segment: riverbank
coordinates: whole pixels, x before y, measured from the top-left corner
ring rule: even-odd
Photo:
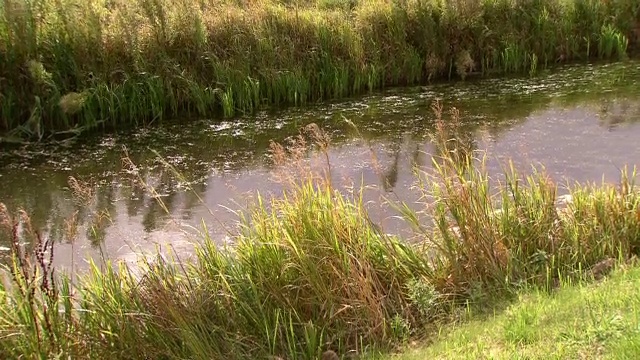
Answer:
[[[261,199],[242,219],[243,226],[229,247],[217,247],[211,238],[203,238],[192,261],[160,256],[147,258],[138,269],[116,264],[93,265],[88,275],[73,282],[58,279],[50,265],[56,247],[30,230],[27,214],[0,213],[1,228],[13,238],[13,266],[0,293],[0,355],[6,359],[26,355],[40,357],[163,359],[202,358],[256,358],[315,359],[328,348],[342,354],[385,351],[450,319],[470,302],[508,298],[525,287],[546,291],[556,288],[563,280],[602,275],[609,265],[636,256],[640,234],[640,194],[634,185],[635,173],[622,172],[619,185],[574,185],[569,188],[570,197],[558,198],[558,187],[541,170],[525,177],[507,165],[500,182],[489,176],[481,161],[471,159],[458,135],[455,111],[450,122],[442,121],[442,109],[436,106],[438,134],[433,138],[441,155],[434,158],[435,171],[421,174],[418,183],[426,201],[423,211],[412,211],[401,203],[390,202],[416,232],[411,242],[384,233],[369,219],[361,194],[340,194],[324,174],[309,172],[303,157],[309,143],[322,153],[330,146],[324,132],[313,126],[306,128],[306,138],[287,148],[274,144],[271,151],[283,182],[290,185],[283,198]],[[74,228],[72,218],[66,230],[73,236]],[[34,245],[30,256],[23,243]]]
[[[596,283],[564,283],[561,289],[551,294],[538,291],[524,292],[515,303],[505,309],[498,309],[495,314],[474,314],[456,326],[446,326],[443,335],[424,348],[416,348],[384,359],[395,360],[449,359],[477,359],[481,358],[510,359],[521,357],[532,359],[634,359],[640,351],[640,337],[638,331],[640,324],[640,299],[637,295],[640,290],[640,269],[637,265],[616,271],[604,281]]]
[[[0,5],[0,128],[4,141],[50,136],[55,133],[66,136],[87,130],[143,126],[169,118],[230,117],[270,106],[294,105],[345,97],[389,86],[416,84],[438,79],[458,79],[477,74],[532,73],[559,63],[591,59],[621,59],[636,42],[636,16],[639,5],[636,0],[606,2],[582,0],[508,1],[406,1],[366,0],[343,2],[325,0],[289,2],[277,1],[253,1],[171,2],[160,0],[145,0],[134,4],[126,1],[75,0],[28,2],[9,0]]]

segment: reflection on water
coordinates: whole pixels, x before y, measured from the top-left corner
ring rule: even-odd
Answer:
[[[640,137],[640,90],[634,85],[640,78],[640,63],[631,62],[626,64],[576,66],[532,79],[484,80],[389,91],[355,100],[258,115],[225,122],[206,121],[166,124],[162,126],[87,139],[72,144],[36,145],[4,150],[0,156],[0,200],[11,209],[24,208],[32,217],[33,227],[46,231],[59,242],[56,260],[59,265],[83,267],[82,258],[105,256],[110,259],[133,260],[135,251],[154,249],[157,244],[170,244],[178,252],[189,254],[195,236],[189,236],[204,223],[210,235],[219,242],[232,230],[237,217],[232,211],[245,208],[258,191],[262,194],[277,193],[283,188],[274,177],[267,150],[271,139],[282,143],[312,121],[331,134],[332,144],[329,153],[334,183],[343,190],[365,184],[373,218],[388,232],[401,232],[404,228],[381,198],[390,196],[411,202],[418,196],[411,188],[415,179],[412,169],[430,167],[432,154],[444,151],[435,148],[429,137],[434,125],[431,104],[436,99],[443,99],[446,108],[454,106],[460,110],[464,122],[457,136],[464,140],[459,152],[488,151],[490,170],[499,172],[501,161],[511,158],[519,168],[527,170],[531,163],[542,163],[556,180],[598,181],[603,177],[615,182],[620,166],[637,164],[640,154],[636,139]],[[78,240],[71,244],[65,235],[70,231],[68,219],[74,216],[78,219]],[[0,236],[0,257],[8,245],[5,234]],[[122,161],[126,150],[131,162]],[[356,131],[345,119],[356,124]],[[79,181],[70,184],[70,176]]]

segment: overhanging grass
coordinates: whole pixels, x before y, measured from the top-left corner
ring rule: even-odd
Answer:
[[[0,4],[0,133],[9,133],[6,138],[42,137],[51,133],[147,124],[171,117],[232,116],[253,111],[264,106],[296,104],[343,97],[388,86],[412,84],[440,78],[463,78],[472,73],[533,73],[556,63],[596,58],[611,59],[626,57],[628,43],[636,40],[638,1],[554,0],[531,1],[499,0],[408,0],[404,1],[364,0],[341,2],[323,0],[279,1],[275,0],[247,1],[89,0],[3,0]]]
[[[482,316],[444,331],[429,347],[409,349],[405,353],[387,357],[396,360],[449,359],[478,359],[482,358],[503,359],[523,358],[536,359],[634,359],[640,351],[640,269],[636,267],[623,271],[617,271],[604,282],[595,284],[575,283],[564,284],[556,293],[533,291],[524,292],[514,304],[492,316]]]
[[[273,355],[309,359],[320,355],[329,345],[336,350],[359,349],[363,345],[393,343],[398,335],[388,322],[396,317],[409,325],[424,322],[412,304],[407,284],[423,284],[428,291],[430,272],[425,254],[405,243],[377,232],[369,222],[359,200],[348,200],[326,187],[316,188],[306,183],[284,199],[273,201],[270,212],[260,205],[246,221],[247,226],[232,249],[218,249],[210,238],[197,250],[197,262],[185,265],[159,259],[143,263],[144,277],[139,281],[126,267],[103,272],[95,266],[77,291],[80,311],[65,308],[68,318],[45,312],[35,315],[31,309],[46,309],[48,300],[58,304],[68,297],[63,295],[51,301],[46,284],[17,282],[24,293],[3,289],[1,293],[17,302],[2,305],[3,324],[0,328],[0,341],[4,357],[10,358],[23,354],[45,355],[60,352],[78,357],[105,358],[125,356],[131,358],[208,358],[212,357],[251,358]],[[22,269],[17,261],[14,265],[14,274],[30,274],[30,266]],[[14,307],[31,311],[23,316],[13,311]],[[12,333],[20,328],[32,337]],[[14,279],[33,278],[28,275],[17,275]]]

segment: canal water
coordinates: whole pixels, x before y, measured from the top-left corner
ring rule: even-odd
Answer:
[[[312,122],[328,133],[332,141],[328,152],[334,186],[346,192],[364,185],[372,218],[388,233],[408,234],[407,229],[387,200],[416,203],[414,168],[428,170],[436,149],[430,139],[434,126],[433,101],[440,100],[446,110],[455,107],[460,110],[465,148],[486,153],[490,172],[500,174],[501,165],[510,160],[525,173],[535,164],[542,165],[554,180],[561,183],[617,181],[622,167],[640,163],[640,61],[610,64],[572,65],[529,78],[473,79],[462,82],[389,90],[354,99],[285,110],[274,110],[227,121],[207,120],[168,123],[63,143],[30,145],[3,149],[0,155],[0,199],[10,210],[23,209],[30,215],[32,226],[57,241],[55,262],[58,267],[79,272],[86,267],[88,258],[134,262],[138,254],[172,249],[182,256],[189,256],[205,230],[220,245],[232,239],[238,219],[237,212],[247,208],[259,193],[264,196],[277,195],[285,188],[268,152],[270,141],[284,142]],[[0,234],[0,262],[9,252],[8,236]],[[325,158],[310,152],[311,166],[323,166]],[[69,223],[78,223],[76,231]]]

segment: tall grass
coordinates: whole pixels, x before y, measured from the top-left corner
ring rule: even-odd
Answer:
[[[41,137],[60,132],[80,132],[87,129],[138,125],[173,117],[218,116],[230,117],[268,106],[294,105],[348,96],[388,86],[413,84],[435,79],[461,77],[477,73],[531,73],[559,62],[601,58],[605,59],[625,57],[628,46],[634,46],[639,1],[551,0],[530,1],[516,0],[357,0],[346,2],[304,0],[293,2],[275,0],[247,1],[215,0],[207,1],[125,0],[3,0],[0,6],[0,130],[7,138]]]
[[[218,249],[210,238],[198,249],[196,263],[183,264],[176,260],[150,259],[142,265],[144,275],[140,278],[125,267],[108,267],[104,272],[95,265],[77,290],[76,308],[63,308],[61,315],[54,317],[56,328],[52,331],[40,322],[32,324],[32,319],[50,313],[45,310],[60,307],[62,298],[21,282],[21,277],[12,276],[14,286],[2,289],[3,300],[0,345],[6,359],[25,354],[45,355],[60,352],[65,356],[100,358],[222,358],[263,358],[269,355],[308,359],[317,358],[329,348],[342,352],[349,350],[361,352],[364,345],[392,343],[409,334],[391,323],[393,318],[402,319],[401,325],[415,326],[423,321],[408,291],[408,284],[424,284],[424,289],[431,289],[426,282],[430,273],[426,256],[413,247],[397,239],[380,233],[372,226],[357,199],[348,200],[327,187],[304,183],[282,199],[272,202],[269,212],[261,204],[244,221],[245,227],[232,249]],[[51,344],[40,340],[40,332],[49,332],[55,341]],[[415,288],[413,297],[435,296]],[[16,316],[16,308],[30,310],[25,316]],[[46,301],[33,303],[32,297],[43,297]],[[64,289],[69,287],[68,281],[62,280]],[[36,279],[39,273],[32,273],[29,278]]]
[[[522,176],[511,163],[505,164],[504,173],[498,176],[490,176],[485,166],[486,157],[464,151],[465,140],[457,135],[456,129],[460,124],[457,111],[453,109],[450,123],[439,120],[434,140],[443,155],[434,158],[434,171],[419,174],[423,197],[433,199],[427,211],[430,223],[427,228],[406,205],[400,206],[410,223],[424,235],[424,240],[433,244],[439,257],[436,268],[445,269],[447,293],[465,294],[471,286],[479,285],[509,289],[525,284],[547,287],[554,287],[560,277],[585,270],[612,259],[625,259],[635,254],[640,238],[640,194],[635,185],[636,172],[623,168],[619,186],[585,184],[568,186],[568,195],[559,197],[559,186],[546,175],[543,168],[533,167],[530,175]],[[442,108],[437,105],[434,109],[438,119],[442,119]]]
[[[488,174],[482,159],[462,150],[456,111],[445,125],[441,107],[436,107],[438,133],[434,139],[440,154],[433,157],[434,170],[418,177],[427,203],[423,213],[410,210],[408,205],[395,204],[423,240],[416,245],[386,234],[368,218],[362,193],[343,195],[332,187],[330,170],[320,177],[308,172],[304,159],[310,145],[326,153],[330,140],[314,125],[288,148],[273,144],[273,157],[279,166],[290,165],[283,173],[290,185],[280,198],[258,197],[255,205],[243,216],[232,246],[218,247],[207,237],[197,248],[195,261],[185,262],[172,255],[144,258],[138,269],[109,263],[104,269],[92,264],[90,273],[74,284],[52,276],[53,246],[30,228],[26,213],[16,218],[0,207],[0,223],[13,239],[13,262],[0,290],[0,355],[6,359],[25,355],[43,357],[161,359],[208,358],[252,358],[315,359],[322,355],[357,353],[391,348],[438,321],[442,321],[462,303],[481,299],[482,294],[506,295],[524,285],[550,289],[562,278],[598,274],[607,266],[637,255],[640,238],[640,194],[634,184],[635,173],[622,172],[620,186],[571,185],[571,201],[560,207],[557,186],[540,170],[523,177],[510,165],[498,181]],[[24,240],[35,244],[35,251],[29,252]]]

